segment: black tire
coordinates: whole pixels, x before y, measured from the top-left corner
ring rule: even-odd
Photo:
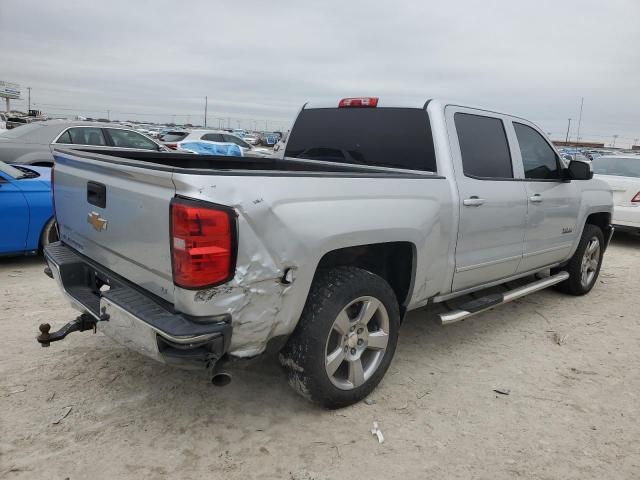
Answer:
[[[601,266],[604,252],[604,238],[602,230],[597,226],[590,224],[586,224],[583,231],[579,244],[573,256],[567,265],[561,270],[565,270],[570,274],[569,278],[557,286],[558,290],[571,295],[579,296],[584,295],[592,289],[597,280]],[[583,262],[587,248],[595,240],[597,240],[599,247],[597,262],[597,266],[593,271],[593,275],[586,284],[583,281]]]
[[[55,242],[59,240],[58,235],[57,226],[54,218],[51,218],[44,226],[40,236],[40,248],[42,249],[49,244]]]
[[[327,408],[341,408],[357,402],[366,397],[379,383],[389,367],[396,349],[400,319],[398,303],[393,290],[384,279],[368,271],[353,267],[338,267],[318,272],[312,286],[298,325],[280,354],[280,361],[288,376],[290,385],[304,397]],[[363,335],[376,334],[382,331],[381,327],[370,324],[382,321],[388,326],[386,350],[366,350],[369,341],[365,342],[360,365],[366,367],[366,360],[376,358],[377,365],[361,385],[356,387],[357,381],[343,389],[335,385],[336,377],[330,376],[325,363],[328,358],[327,351],[335,349],[328,344],[337,334],[338,342],[346,342],[345,338],[335,330],[334,322],[345,308],[353,303],[352,307],[358,309],[358,303],[353,302],[363,297],[378,300],[385,310],[377,310]],[[339,351],[344,346],[345,355],[355,352],[345,343],[340,343],[335,351]],[[346,358],[341,366],[350,372],[351,365]],[[351,337],[362,330],[362,327],[346,335]],[[369,328],[380,328],[375,332],[370,332]],[[366,308],[362,306],[362,318]],[[349,323],[351,329],[357,323]],[[356,318],[349,322],[358,322]]]

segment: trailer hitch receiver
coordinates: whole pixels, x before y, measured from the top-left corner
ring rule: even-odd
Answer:
[[[40,334],[35,339],[44,347],[49,347],[52,342],[58,341],[64,339],[69,334],[76,331],[80,332],[92,329],[95,334],[98,320],[87,314],[82,314],[72,321],[68,323],[55,332],[50,333],[51,325],[47,323],[41,324],[39,327]],[[107,314],[103,314],[100,319],[100,321],[105,321],[109,318]]]

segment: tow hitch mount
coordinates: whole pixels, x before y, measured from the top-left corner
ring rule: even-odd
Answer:
[[[99,320],[85,313],[79,316],[56,331],[50,334],[51,325],[47,323],[40,324],[39,328],[40,334],[36,338],[42,347],[49,347],[51,342],[62,340],[69,334],[76,331],[80,332],[92,329],[95,334],[96,330],[97,321],[106,321],[109,319],[109,315],[103,313]]]

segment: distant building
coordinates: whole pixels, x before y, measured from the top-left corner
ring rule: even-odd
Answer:
[[[632,150],[640,151],[640,145],[633,145],[632,148]]]
[[[558,147],[574,147],[597,148],[603,148],[605,147],[604,143],[594,142],[577,142],[552,140],[553,144]]]

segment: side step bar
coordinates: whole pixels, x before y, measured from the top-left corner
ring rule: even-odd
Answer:
[[[554,275],[531,283],[504,293],[493,294],[467,302],[456,309],[439,315],[441,324],[446,325],[460,321],[482,312],[498,305],[506,303],[559,283],[565,280],[569,277],[569,273],[564,270]]]

